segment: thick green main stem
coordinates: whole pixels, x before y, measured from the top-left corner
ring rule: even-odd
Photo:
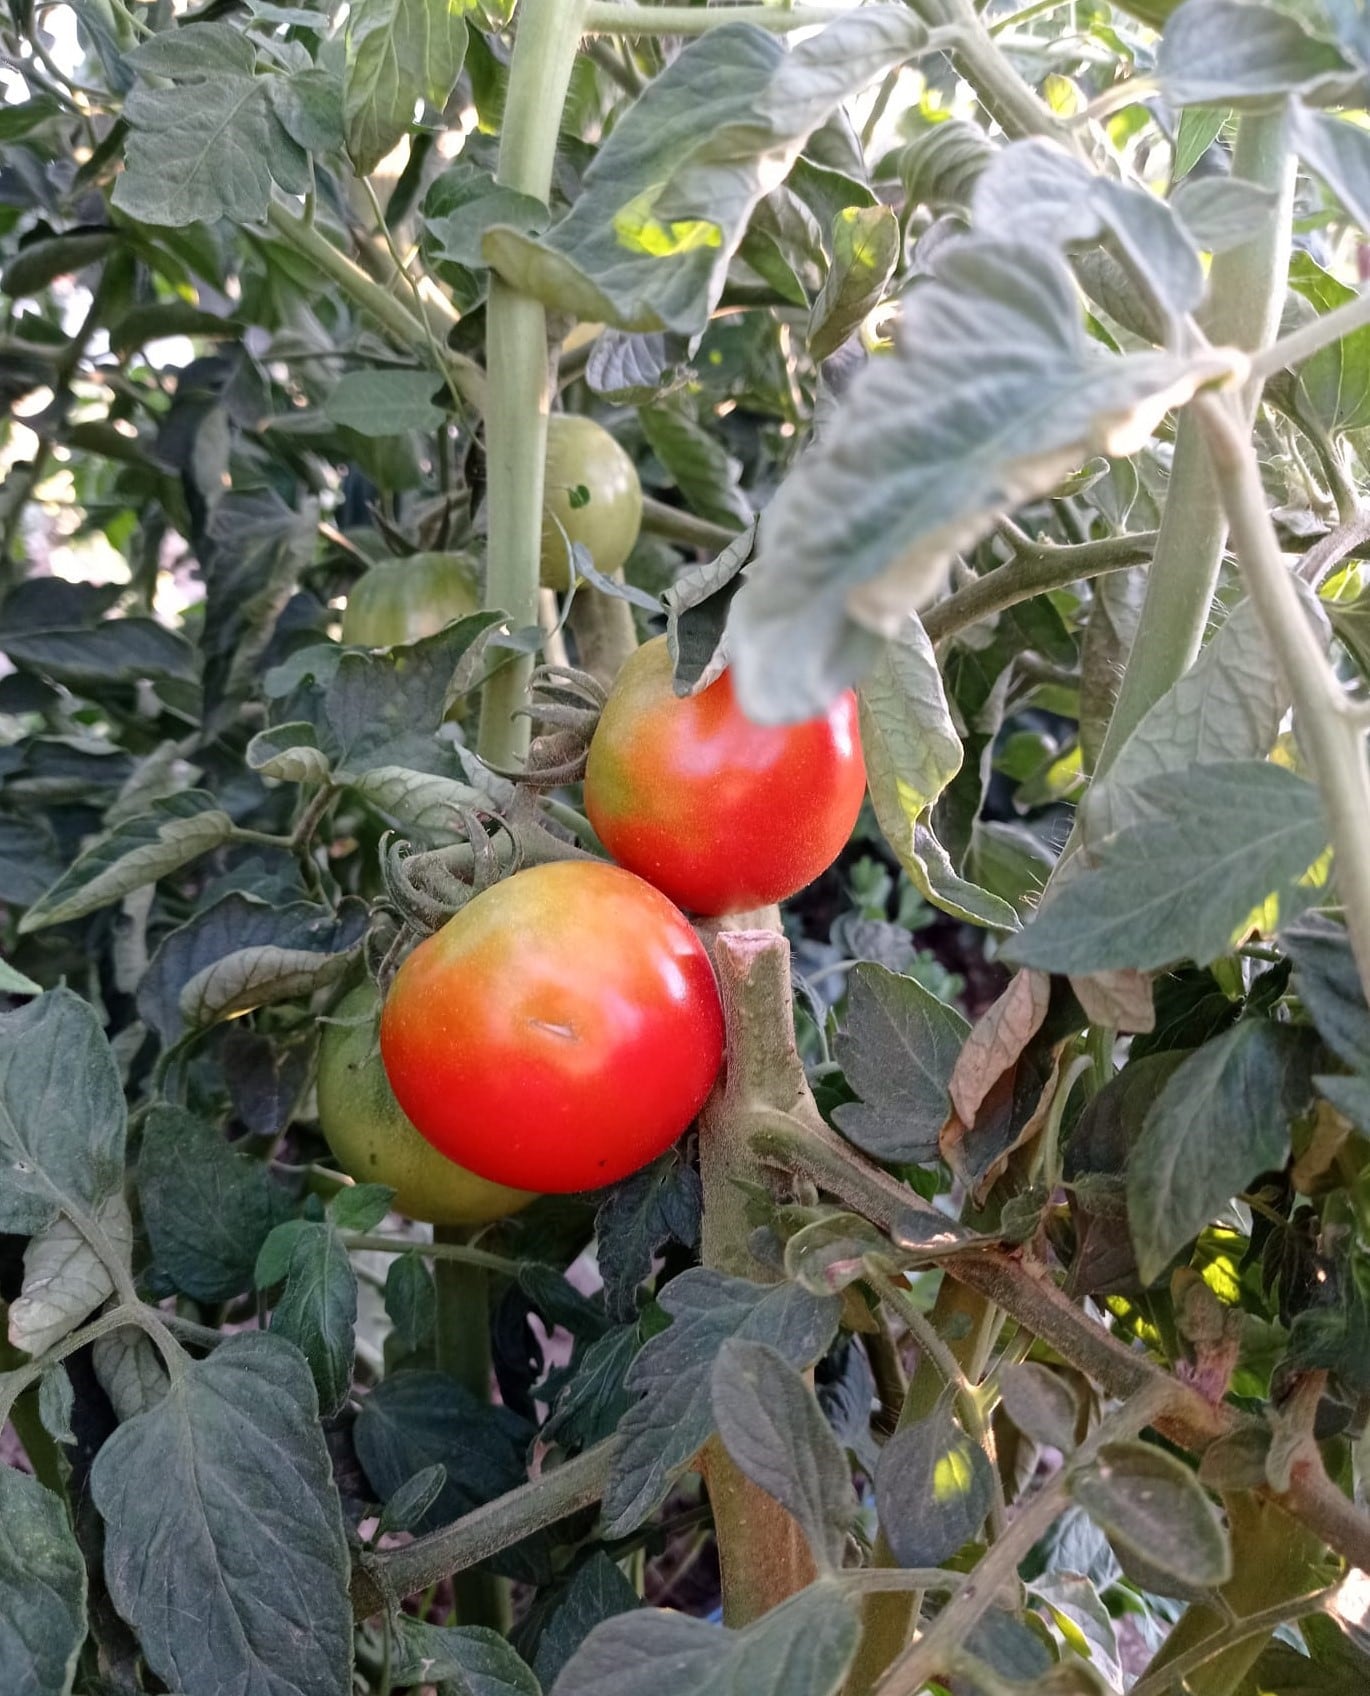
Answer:
[[[487,311],[487,366],[489,390],[486,412],[489,529],[486,604],[507,614],[514,629],[537,624],[547,418],[552,392],[545,308],[541,304],[492,275]],[[586,0],[524,0],[519,10],[497,174],[498,183],[545,202],[549,198],[559,125],[587,7]],[[504,665],[488,681],[482,695],[479,753],[498,766],[515,763],[526,753],[530,731],[527,719],[516,716],[525,705],[532,660],[529,656]]]
[[[436,1304],[436,1362],[438,1369],[467,1389],[483,1405],[490,1403],[492,1366],[489,1308],[489,1275],[485,1268],[452,1258],[441,1258],[434,1265]],[[507,1631],[511,1620],[508,1585],[495,1574],[473,1567],[454,1575],[453,1586],[458,1623]],[[435,1243],[465,1246],[469,1232],[463,1228],[437,1226],[434,1231]]]
[[[1137,633],[1097,765],[1096,776],[1104,775],[1143,716],[1189,668],[1199,651],[1217,583],[1228,528],[1197,419],[1186,412],[1179,425],[1166,504]],[[1244,114],[1239,120],[1232,173],[1277,195],[1261,235],[1213,260],[1206,328],[1213,342],[1254,352],[1270,344],[1277,326],[1286,288],[1296,162],[1289,147],[1287,110]],[[1246,399],[1252,417],[1260,394],[1255,384]]]

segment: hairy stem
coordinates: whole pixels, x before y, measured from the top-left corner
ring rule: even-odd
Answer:
[[[488,1270],[466,1259],[442,1257],[434,1265],[436,1320],[436,1362],[439,1370],[463,1386],[485,1407],[491,1401],[491,1358]],[[494,1573],[474,1568],[455,1575],[454,1592],[458,1623],[507,1631],[511,1618],[508,1585]],[[468,1248],[466,1228],[437,1226],[434,1231],[435,1246]]]
[[[1350,708],[1352,703],[1330,668],[1284,564],[1266,504],[1257,461],[1243,419],[1228,399],[1209,395],[1194,402],[1195,423],[1204,430],[1246,587],[1290,687],[1301,744],[1321,793],[1332,840],[1336,881],[1363,987],[1370,997],[1370,859],[1364,845],[1370,838],[1370,770],[1366,758],[1363,725]]]
[[[749,1131],[760,1104],[791,1105],[808,1091],[795,1043],[787,941],[774,930],[723,931],[714,937],[712,952],[723,1001],[729,1054],[724,1077],[706,1105],[700,1124],[700,1161],[703,1186],[702,1260],[705,1265],[759,1282],[773,1282],[775,1270],[752,1257],[743,1185],[762,1183],[764,1174],[751,1147]],[[741,1473],[716,1436],[705,1449],[704,1470],[714,1515],[722,1577],[724,1621],[734,1628],[746,1625],[814,1580],[817,1569],[799,1525],[777,1502]]]
[[[848,9],[818,6],[732,5],[710,9],[676,5],[644,5],[597,2],[585,6],[583,33],[637,36],[666,35],[697,36],[726,23],[744,22],[774,33],[784,33],[836,21],[849,15]]]
[[[1018,557],[967,584],[923,614],[922,621],[930,639],[939,642],[978,621],[1035,596],[1084,580],[1143,562],[1150,558],[1157,541],[1157,532],[1141,532],[1072,545],[1038,545],[1018,550]]]
[[[492,274],[487,310],[487,370],[491,379],[486,414],[489,531],[486,604],[508,615],[513,629],[537,624],[547,421],[552,391],[546,317],[543,305]],[[545,202],[549,198],[559,125],[587,7],[586,0],[525,0],[519,10],[496,180],[502,185]],[[496,765],[511,766],[527,752],[530,724],[522,715],[533,663],[530,656],[517,659],[493,673],[483,689],[478,746],[481,758]]]
[[[268,207],[267,222],[327,279],[337,285],[356,307],[368,315],[395,345],[427,361],[431,356],[432,332],[402,300],[368,276],[365,271],[339,250],[312,223],[277,200]],[[485,398],[485,375],[473,361],[451,350],[442,350],[443,374],[472,406],[481,407]]]
[[[452,1523],[399,1548],[366,1555],[354,1570],[352,1589],[354,1612],[361,1619],[468,1568],[596,1502],[603,1493],[618,1440],[613,1436]]]
[[[1096,776],[1104,775],[1145,713],[1188,670],[1199,652],[1219,573],[1228,528],[1197,419],[1186,412],[1178,428],[1169,489],[1138,628],[1096,768]],[[1206,326],[1212,341],[1256,352],[1268,344],[1278,323],[1286,286],[1296,163],[1289,146],[1287,109],[1243,113],[1238,125],[1232,173],[1277,196],[1262,232],[1250,241],[1214,258]],[[1245,402],[1253,418],[1260,391],[1255,380]]]

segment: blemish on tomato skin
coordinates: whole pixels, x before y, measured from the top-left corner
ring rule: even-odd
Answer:
[[[565,1040],[574,1042],[578,1039],[574,1025],[567,1023],[558,1023],[537,1019],[529,1019],[530,1028],[542,1031]]]

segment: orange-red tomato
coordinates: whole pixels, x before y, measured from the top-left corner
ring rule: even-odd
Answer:
[[[394,979],[381,1018],[381,1052],[392,1089],[411,1122],[445,1156],[495,1183],[561,1194],[597,1188],[638,1169],[665,1150],[689,1125],[711,1090],[723,1057],[723,1021],[718,989],[708,957],[687,921],[658,891],[617,867],[594,861],[560,861],[524,870],[478,895],[408,957]]]
[[[812,881],[834,861],[849,837],[861,807],[866,782],[854,693],[846,691],[824,717],[796,725],[760,727],[741,713],[727,672],[696,696],[680,699],[673,691],[671,662],[664,637],[643,645],[619,673],[591,744],[584,792],[586,811],[614,860],[655,885],[682,907],[704,916],[736,912],[785,899]]]

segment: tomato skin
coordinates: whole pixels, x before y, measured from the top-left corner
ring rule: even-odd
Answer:
[[[598,861],[560,861],[525,869],[478,895],[408,957],[395,977],[382,1015],[381,1046],[387,1075],[408,1116],[437,1149],[491,1181],[563,1194],[597,1188],[637,1170],[668,1148],[688,1126],[709,1094],[723,1059],[723,1016],[711,962],[688,922],[660,893],[623,870]]]
[[[577,542],[586,548],[597,570],[610,577],[621,570],[638,538],[642,513],[642,489],[632,460],[611,434],[596,422],[580,414],[555,414],[549,417],[541,547],[541,583],[560,592],[570,587],[568,544]],[[584,489],[590,497],[578,506],[572,504],[572,492]]]
[[[534,1193],[491,1183],[447,1159],[423,1139],[405,1115],[391,1090],[376,1042],[376,1016],[381,998],[370,981],[350,992],[335,1009],[335,1019],[352,1023],[325,1023],[321,1037],[317,1094],[320,1127],[341,1168],[360,1182],[376,1182],[396,1189],[394,1209],[410,1218],[443,1225],[476,1225],[509,1216],[535,1200]]]
[[[599,837],[616,861],[655,885],[681,907],[705,916],[736,912],[784,900],[811,882],[834,861],[850,836],[862,804],[865,782],[855,694],[846,691],[825,717],[790,726],[758,726],[738,708],[728,672],[696,696],[682,699],[673,693],[671,660],[664,637],[640,647],[619,674],[592,741],[584,789],[586,810]]]
[[[368,569],[350,591],[342,622],[342,639],[345,645],[378,648],[413,642],[438,633],[450,622],[479,610],[480,595],[470,562],[458,553],[421,553],[408,558],[387,560]]]

